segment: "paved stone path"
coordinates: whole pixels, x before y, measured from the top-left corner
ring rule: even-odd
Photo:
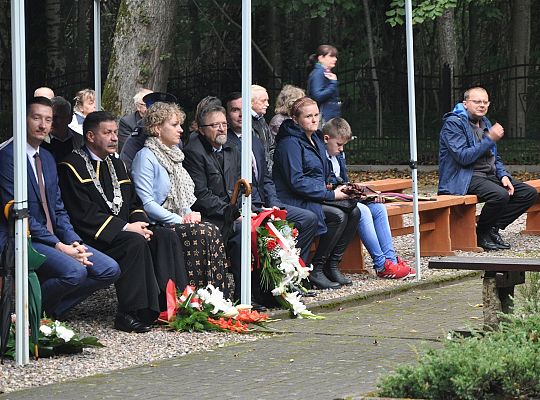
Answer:
[[[378,377],[402,362],[412,362],[416,359],[417,347],[438,346],[438,341],[450,330],[464,327],[468,325],[480,326],[483,312],[476,305],[481,302],[481,279],[477,277],[463,282],[439,288],[411,291],[392,298],[328,313],[325,320],[283,320],[270,325],[280,333],[258,341],[228,346],[209,352],[191,354],[183,357],[87,378],[3,395],[0,399],[127,399],[132,398],[163,399],[333,399],[364,394],[375,389]]]

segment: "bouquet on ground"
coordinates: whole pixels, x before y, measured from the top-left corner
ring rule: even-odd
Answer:
[[[289,309],[292,315],[299,318],[324,319],[324,317],[315,315],[307,309],[301,300],[302,293],[308,292],[302,285],[302,281],[308,277],[312,267],[305,266],[299,255],[301,250],[296,247],[298,232],[292,223],[280,218],[280,213],[271,212],[263,225],[259,225],[256,229],[257,253],[254,257],[256,266],[261,269],[261,288],[272,293],[280,304]]]
[[[37,348],[30,346],[30,352],[37,360],[38,357],[50,357],[62,354],[74,354],[82,352],[83,348],[94,347],[105,347],[96,337],[90,336],[80,337],[73,329],[63,322],[46,319],[42,319],[40,323],[38,340],[38,344]],[[7,345],[6,355],[14,359],[15,353],[15,330],[13,326]]]
[[[192,286],[187,286],[177,300],[174,314],[168,320],[169,326],[178,331],[200,332],[205,331],[230,331],[238,333],[244,333],[249,331],[249,323],[260,324],[268,320],[267,314],[261,314],[256,311],[251,311],[251,307],[242,305],[234,306],[230,300],[224,298],[223,292],[209,283],[206,287],[197,290]]]

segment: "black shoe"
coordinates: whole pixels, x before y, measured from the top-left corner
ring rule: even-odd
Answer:
[[[352,285],[352,280],[351,280],[341,273],[336,264],[336,266],[331,267],[324,272],[328,279],[331,281],[339,283],[341,285]]]
[[[501,236],[499,232],[499,228],[495,227],[492,227],[489,232],[490,237],[492,241],[499,249],[506,250],[511,248],[511,245],[504,241]]]
[[[322,271],[317,271],[313,270],[310,274],[309,278],[308,278],[313,287],[319,289],[339,289],[342,285],[337,282],[330,281]]]
[[[492,241],[491,236],[489,232],[481,232],[477,231],[477,244],[482,248],[487,251],[495,251],[500,249],[497,244],[496,244]]]
[[[143,333],[148,332],[152,329],[150,327],[145,325],[141,322],[129,314],[118,312],[115,318],[114,324],[114,328],[118,330],[130,333],[132,332],[139,333]]]
[[[262,312],[266,312],[269,310],[265,306],[255,302],[252,299],[251,306],[252,304],[252,309],[253,311]]]

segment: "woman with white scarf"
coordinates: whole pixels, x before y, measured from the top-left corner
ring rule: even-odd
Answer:
[[[178,146],[183,130],[181,126],[185,119],[185,114],[178,105],[171,103],[156,102],[148,110],[143,120],[146,130],[149,134],[144,147],[136,155],[133,161],[131,171],[137,194],[143,202],[144,210],[154,224],[169,226],[176,231],[183,245],[186,268],[190,284],[197,287],[203,287],[210,283],[228,295],[227,279],[225,271],[225,249],[219,229],[213,224],[201,222],[201,214],[190,209],[195,200],[193,181],[182,165],[184,154]]]

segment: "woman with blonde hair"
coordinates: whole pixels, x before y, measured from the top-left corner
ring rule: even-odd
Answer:
[[[68,126],[71,129],[83,136],[83,123],[87,115],[92,112],[96,111],[95,96],[95,90],[86,88],[77,92],[74,98],[74,105],[73,109],[74,111],[72,120]]]
[[[184,154],[178,146],[183,132],[181,125],[185,119],[185,114],[178,105],[171,103],[156,102],[148,110],[143,119],[144,126],[149,135],[143,148],[136,155],[132,164],[132,173],[137,194],[142,201],[145,212],[153,223],[168,226],[175,230],[183,245],[185,262],[189,283],[194,286],[201,287],[212,284],[228,295],[227,280],[225,270],[225,249],[219,229],[211,223],[202,223],[200,213],[192,211],[191,207],[196,200],[193,181],[183,166]]]
[[[289,84],[285,84],[277,97],[274,111],[275,113],[269,124],[271,132],[276,136],[283,121],[290,118],[290,109],[293,103],[298,99],[305,96],[304,90],[295,86]]]

